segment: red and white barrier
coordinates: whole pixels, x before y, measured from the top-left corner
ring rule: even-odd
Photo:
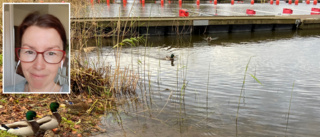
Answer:
[[[311,15],[320,15],[320,8],[312,8],[311,11]]]
[[[246,12],[247,15],[255,15],[256,13],[257,12],[251,9],[247,9]]]
[[[293,12],[293,10],[288,8],[284,8],[283,10],[283,14],[292,14]]]
[[[188,17],[189,16],[189,12],[185,9],[180,9],[179,12],[179,17]]]

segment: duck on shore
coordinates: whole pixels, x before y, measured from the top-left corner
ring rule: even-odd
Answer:
[[[52,113],[52,115],[48,115],[41,118],[36,121],[39,124],[40,130],[45,130],[43,131],[50,130],[60,127],[59,126],[62,119],[59,113],[58,114],[59,103],[55,102],[52,102],[50,105],[50,110]]]
[[[26,117],[27,121],[20,121],[9,124],[1,124],[0,129],[0,130],[4,130],[8,132],[9,133],[14,134],[20,136],[31,136],[38,132],[39,128],[39,125],[34,119],[37,115],[35,111],[29,111],[26,113]]]
[[[70,100],[65,100],[65,107],[70,111],[66,112],[72,114],[76,115],[80,115],[84,113],[86,113],[86,112],[90,107],[88,103],[83,99],[80,96],[76,98],[70,98]]]

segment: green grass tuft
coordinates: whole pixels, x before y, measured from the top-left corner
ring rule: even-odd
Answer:
[[[16,137],[18,136],[14,135],[2,130],[0,130],[0,136],[3,137]]]

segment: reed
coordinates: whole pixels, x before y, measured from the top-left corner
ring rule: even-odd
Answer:
[[[125,104],[134,106],[138,102],[136,91],[140,77],[139,72],[134,71],[133,65],[124,68],[120,61],[123,48],[133,48],[145,42],[145,38],[141,36],[130,35],[128,39],[128,32],[132,33],[134,29],[129,27],[136,21],[122,22],[119,17],[115,24],[103,24],[94,20],[90,22],[78,22],[74,21],[71,28],[74,34],[72,45],[72,49],[75,49],[73,53],[71,73],[71,80],[73,89],[73,93],[83,93],[91,95],[100,96],[104,98],[104,102],[99,100],[98,106],[104,108],[104,112],[106,115],[111,113],[111,115],[115,121],[118,121],[118,125],[123,127],[118,106],[124,106]],[[103,46],[112,46],[113,53],[111,53],[114,57],[114,66],[105,63],[102,54],[101,55]],[[94,39],[94,46],[92,46],[97,48],[92,52],[84,52],[84,50],[93,45],[88,45],[90,39]],[[102,43],[102,39],[112,37],[112,45],[106,45]],[[89,55],[96,52],[97,56],[96,60],[90,60]],[[106,32],[101,28],[106,27],[111,28],[111,31]],[[81,9],[74,9],[78,10],[77,14],[81,14]],[[126,29],[126,25],[128,25],[129,29]],[[125,26],[125,30],[121,27]],[[76,14],[75,17],[79,17]],[[133,60],[131,60],[132,64]]]
[[[290,112],[292,99],[292,95],[294,87],[295,82],[293,82],[291,94],[289,106],[288,110],[287,117],[286,129],[285,136],[288,136],[286,135],[289,121]]]
[[[82,58],[78,56],[74,56],[72,60],[71,79],[71,88],[73,92],[78,93],[86,92],[92,94],[98,95],[107,90],[111,92],[119,97],[119,95],[129,95],[134,94],[139,77],[135,72],[126,68],[120,69],[119,59],[120,58],[116,59],[116,66],[114,71],[111,66],[105,66],[102,62],[104,61],[100,59],[93,61],[86,58]],[[126,45],[135,45],[135,42],[139,42],[140,38],[135,39],[131,38],[129,39],[125,39],[118,44],[113,47],[122,49],[121,48]],[[120,56],[120,49],[116,55]],[[94,66],[96,67],[89,67]],[[103,66],[105,67],[98,67]]]
[[[133,66],[131,69],[127,68],[122,68],[120,62],[121,51],[123,46],[128,47],[133,47],[139,44],[144,42],[144,38],[131,36],[131,38],[125,38],[128,32],[133,30],[127,29],[126,30],[128,22],[120,22],[120,17],[116,24],[116,25],[109,24],[110,26],[101,23],[96,21],[94,17],[91,22],[77,22],[76,19],[80,17],[87,5],[82,2],[75,2],[73,7],[73,16],[74,20],[71,27],[72,41],[72,49],[75,49],[72,58],[71,80],[73,92],[77,93],[86,92],[92,94],[100,94],[106,91],[111,92],[113,97],[119,97],[122,95],[133,95],[136,89],[139,77],[133,70]],[[114,48],[115,63],[114,67],[104,64],[100,54],[101,49],[102,45],[102,37],[110,37],[115,35],[113,50]],[[82,52],[89,49],[88,40],[94,37],[97,56],[97,60],[89,60],[88,56],[88,52]],[[105,27],[112,27],[112,31],[108,32],[104,32],[102,28]],[[124,26],[125,29],[120,28]],[[131,24],[134,22],[133,20]]]
[[[245,98],[246,97],[242,96],[244,91],[244,89],[246,78],[247,73],[250,62],[253,56],[251,57],[250,58],[246,66],[246,67],[243,80],[241,89],[239,97],[238,108],[237,106],[236,121],[236,136],[238,136],[238,116],[240,108],[240,104],[241,98]],[[250,74],[253,79],[257,81],[255,82],[257,82],[262,85],[262,84],[254,75]]]

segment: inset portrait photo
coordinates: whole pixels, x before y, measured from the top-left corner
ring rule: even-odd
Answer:
[[[26,94],[30,93],[41,94],[70,94],[70,70],[69,66],[70,44],[70,3],[42,3],[38,4],[32,3],[3,3],[3,86],[3,94]]]

